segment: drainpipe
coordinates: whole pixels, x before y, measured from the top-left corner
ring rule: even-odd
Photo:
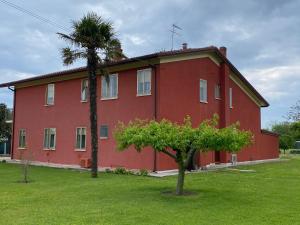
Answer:
[[[157,79],[156,66],[154,65],[149,65],[153,68],[154,74],[154,119],[157,120]],[[157,153],[156,151],[152,151],[154,152],[153,168],[153,172],[156,172],[157,170]]]
[[[10,150],[11,159],[13,159],[14,142],[14,138],[15,124],[15,117],[16,101],[16,91],[14,87],[14,89],[10,87],[8,87],[8,89],[14,92],[13,107],[13,113],[12,128],[11,144],[11,152]]]

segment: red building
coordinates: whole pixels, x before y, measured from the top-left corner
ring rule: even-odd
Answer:
[[[220,126],[224,127],[239,120],[242,129],[252,130],[256,142],[250,147],[243,149],[237,156],[237,161],[247,161],[278,158],[278,137],[274,134],[261,130],[261,121],[260,108],[269,106],[268,102],[260,95],[226,57],[226,48],[206,47],[208,48],[189,49],[185,48],[177,51],[161,52],[111,63],[106,65],[111,75],[109,84],[99,76],[98,83],[99,163],[100,167],[124,167],[133,169],[144,168],[150,170],[162,170],[175,169],[176,165],[171,158],[148,149],[139,154],[133,149],[121,153],[116,151],[113,130],[118,121],[127,122],[135,118],[150,119],[165,119],[181,122],[186,115],[190,115],[195,125],[217,113],[220,117]],[[30,151],[34,161],[47,162],[70,165],[79,165],[81,160],[90,158],[89,104],[87,100],[87,68],[77,68],[3,84],[0,87],[14,87],[14,116],[12,150],[12,158],[19,159],[21,151]],[[199,155],[199,165],[203,166],[215,163],[226,163],[232,161],[231,154],[212,152]]]

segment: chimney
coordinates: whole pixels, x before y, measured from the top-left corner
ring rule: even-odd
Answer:
[[[219,48],[219,50],[222,54],[222,55],[226,57],[227,55],[227,48],[223,46]]]
[[[182,50],[187,50],[187,43],[183,43],[182,46]]]

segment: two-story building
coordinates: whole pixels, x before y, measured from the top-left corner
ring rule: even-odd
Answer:
[[[190,49],[185,47],[181,50],[162,52],[123,60],[107,64],[110,82],[98,76],[98,95],[99,163],[99,167],[124,167],[134,169],[162,170],[175,169],[176,165],[173,160],[162,154],[156,153],[150,148],[138,154],[133,148],[124,152],[117,152],[113,132],[118,121],[127,122],[135,118],[160,120],[164,118],[181,123],[186,115],[190,115],[195,126],[205,119],[210,118],[216,112],[220,117],[220,127],[224,127],[239,120],[242,129],[250,130],[254,135],[255,141],[253,145],[242,150],[237,156],[237,161],[247,161],[279,158],[278,137],[274,134],[261,130],[261,121],[260,108],[270,106],[267,102],[232,64],[226,57],[226,48],[208,47],[204,48]],[[85,67],[43,75],[18,81],[1,84],[0,87],[8,87],[14,90],[14,107],[12,151],[12,159],[19,159],[21,151],[30,151],[34,161],[71,165],[79,165],[82,159],[89,159],[91,154],[87,71]],[[198,162],[202,166],[214,163],[226,163],[231,161],[231,155],[224,152],[201,153]]]

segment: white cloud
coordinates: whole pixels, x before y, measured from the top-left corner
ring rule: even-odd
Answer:
[[[285,66],[278,66],[270,67],[259,69],[252,69],[244,70],[243,72],[247,77],[250,82],[262,93],[262,95],[271,100],[278,100],[283,97],[292,96],[297,96],[299,92],[300,84],[300,65],[287,65]]]

